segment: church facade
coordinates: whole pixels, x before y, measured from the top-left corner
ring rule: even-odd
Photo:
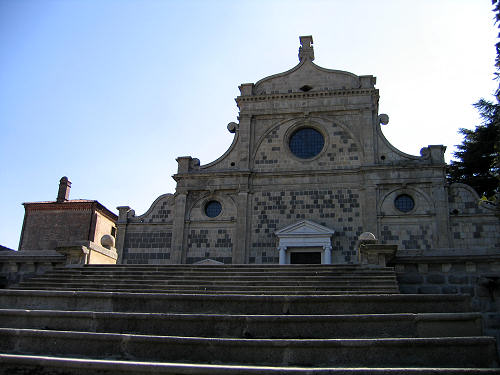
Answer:
[[[480,203],[474,189],[462,184],[447,185],[445,177],[444,145],[432,145],[422,148],[420,156],[408,155],[393,147],[382,133],[381,125],[388,123],[388,116],[378,112],[379,93],[375,86],[376,78],[370,75],[358,76],[348,72],[326,69],[315,65],[312,36],[300,37],[299,64],[288,71],[267,77],[257,82],[240,85],[240,94],[236,99],[239,110],[238,122],[231,122],[226,128],[235,135],[231,147],[218,159],[204,166],[192,156],[177,157],[178,171],[173,177],[177,184],[175,194],[165,194],[157,198],[146,213],[138,215],[128,206],[119,207],[116,246],[120,263],[128,264],[153,264],[215,262],[230,264],[309,263],[357,263],[359,239],[362,233],[371,232],[381,244],[397,245],[399,250],[422,250],[428,252],[453,249],[482,250],[500,247],[500,225],[494,209]]]

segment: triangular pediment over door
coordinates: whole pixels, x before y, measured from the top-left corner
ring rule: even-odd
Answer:
[[[332,236],[335,232],[334,230],[308,220],[302,220],[276,231],[275,233],[278,238],[282,237],[305,236],[309,237],[320,236]]]
[[[311,248],[316,248],[323,254],[321,255],[322,263],[331,264],[331,238],[336,231],[308,220],[302,220],[300,221],[278,230],[274,233],[278,238],[278,249],[280,253],[280,264],[286,264],[289,262],[290,254],[295,249]]]

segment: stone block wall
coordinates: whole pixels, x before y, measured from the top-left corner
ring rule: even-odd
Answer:
[[[452,247],[465,249],[472,248],[484,248],[493,247],[500,248],[500,234],[498,217],[496,217],[494,211],[481,206],[479,197],[475,191],[470,186],[463,184],[455,183],[450,186],[448,196],[450,219],[450,234]]]
[[[135,211],[128,209],[120,213],[118,224],[118,231],[117,246],[120,246],[119,253],[119,263],[130,264],[159,264],[170,263],[173,232],[173,222],[174,202],[172,194],[164,194],[156,199],[147,212],[140,216],[135,216]],[[127,223],[125,227],[124,222]]]
[[[448,191],[448,198],[450,213],[455,216],[458,215],[462,215],[479,214],[485,211],[479,207],[479,197],[472,187],[467,185],[458,183],[454,183],[449,187]]]
[[[200,228],[191,228],[188,233],[187,242],[187,247],[186,264],[192,264],[205,259],[212,259],[222,263],[228,264],[232,264],[233,236],[233,230],[230,228],[208,227],[204,227]]]
[[[278,263],[276,231],[303,220],[308,220],[334,231],[331,242],[334,263],[356,262],[357,237],[364,232],[372,232],[382,244],[396,245],[403,250],[426,250],[454,248],[491,248],[500,246],[500,229],[494,214],[478,207],[478,198],[472,188],[455,184],[448,187],[446,179],[445,146],[431,145],[421,149],[420,156],[409,155],[393,147],[382,133],[381,124],[388,124],[388,115],[378,113],[379,93],[375,87],[376,77],[320,68],[313,63],[312,37],[302,37],[301,42],[300,63],[288,71],[266,77],[255,83],[242,84],[236,102],[239,109],[238,123],[230,122],[227,129],[235,135],[232,145],[216,160],[204,165],[196,157],[184,156],[177,158],[176,195],[166,194],[158,198],[144,215],[135,217],[128,206],[121,207],[117,243],[123,261],[129,263],[194,263],[209,258],[225,263],[233,262],[263,264]],[[290,140],[295,132],[302,128],[310,128],[311,139],[300,139],[301,148],[312,152],[310,156],[290,150]],[[209,217],[205,209],[210,199],[219,202],[223,210],[215,217]],[[402,195],[411,203],[395,204]]]
[[[125,235],[123,254],[123,263],[128,264],[158,264],[169,263],[171,255],[172,235],[172,230],[171,226],[156,226],[136,224],[130,226]]]
[[[335,168],[350,167],[356,167],[360,165],[362,159],[361,152],[361,148],[348,131],[336,123],[323,124],[312,119],[307,121],[293,121],[272,127],[258,140],[258,144],[253,163],[255,172],[269,171],[290,170],[308,170],[312,168],[325,167]],[[316,158],[314,158],[312,166],[310,160],[306,163],[292,155],[288,147],[288,140],[291,134],[302,126],[306,126],[313,127],[322,133],[325,139],[324,151]]]
[[[192,191],[187,196],[184,214],[184,226],[183,231],[177,231],[177,235],[181,238],[182,245],[181,254],[173,254],[174,238],[176,229],[174,223],[175,199],[173,195],[167,194],[158,198],[147,212],[140,216],[136,216],[132,209],[128,211],[127,216],[126,226],[119,221],[119,228],[123,234],[123,244],[121,250],[121,262],[127,264],[169,264],[173,262],[192,264],[208,258],[223,263],[232,263],[234,240],[234,231],[236,208],[231,194],[223,192],[214,192]],[[214,218],[209,218],[205,213],[205,205],[212,200],[216,200],[222,204],[222,213]]]
[[[469,216],[467,217],[451,217],[450,219],[451,239],[453,247],[466,249],[467,248],[488,247],[492,246],[500,248],[500,235],[498,225],[498,220],[494,217],[473,217]]]
[[[213,192],[199,191],[191,191],[188,195],[186,213],[189,220],[185,225],[184,242],[184,262],[188,264],[196,263],[205,259],[211,259],[221,263],[232,264],[235,233],[235,222],[237,215],[237,211],[235,203],[236,196],[231,192],[214,190]],[[214,217],[208,217],[205,211],[206,205],[212,201],[218,201],[221,205],[221,210],[220,214]]]
[[[275,231],[288,225],[304,219],[308,219],[330,228],[335,228],[336,232],[332,240],[333,247],[336,253],[341,254],[337,260],[342,263],[355,261],[356,255],[355,247],[357,239],[362,232],[360,200],[359,190],[346,188],[326,189],[315,189],[284,191],[264,191],[254,193],[252,203],[252,227],[249,263],[278,263],[278,257]]]
[[[500,253],[493,251],[480,251],[468,254],[458,249],[454,251],[437,251],[437,256],[429,256],[429,252],[419,255],[407,256],[401,251],[393,264],[395,268],[401,293],[410,294],[468,294],[472,296],[473,310],[482,312],[484,335],[495,336],[500,343]]]
[[[386,244],[397,244],[400,249],[431,249],[433,246],[433,223],[428,220],[423,220],[419,223],[411,223],[405,224],[404,221],[392,222],[388,220],[383,220],[380,235],[381,243]]]

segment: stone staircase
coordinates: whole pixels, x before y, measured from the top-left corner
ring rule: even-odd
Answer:
[[[482,336],[481,315],[471,311],[470,298],[464,295],[399,295],[394,272],[390,268],[370,269],[352,266],[304,265],[234,266],[129,265],[125,266],[90,266],[60,269],[22,283],[15,288],[0,290],[0,374],[240,374],[420,374],[499,374],[495,339]]]
[[[315,294],[375,294],[398,293],[398,288],[395,274],[392,269],[384,268],[374,270],[355,266],[292,265],[288,266],[273,265],[263,266],[235,265],[196,266],[178,265],[151,266],[145,265],[130,265],[95,265],[81,268],[68,268],[50,272],[21,283],[17,288],[26,289],[67,290],[87,290],[195,294],[269,294],[292,295]]]

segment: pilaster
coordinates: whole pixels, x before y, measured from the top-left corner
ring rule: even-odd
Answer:
[[[250,159],[252,144],[253,140],[252,139],[252,126],[251,115],[245,114],[240,113],[239,118],[239,126],[238,130],[239,134],[239,139],[238,156],[242,170],[243,169],[249,170],[251,164]]]
[[[130,210],[130,206],[119,206],[117,208],[119,212],[119,216],[116,224],[117,228],[116,243],[115,245],[118,256],[117,260],[117,264],[123,264],[124,259],[123,258],[123,251],[128,220],[128,214]]]
[[[247,263],[246,255],[247,253],[247,238],[246,234],[247,230],[247,217],[248,197],[248,193],[245,191],[238,193],[237,200],[237,210],[236,233],[236,239],[234,242],[232,257],[232,264],[242,264]]]
[[[436,227],[435,236],[435,247],[440,248],[450,248],[449,217],[449,206],[447,197],[448,197],[444,184],[440,183],[434,183],[432,186],[432,195],[435,206],[436,217],[435,222]]]
[[[181,193],[176,193],[175,202],[174,217],[172,235],[172,242],[171,263],[176,264],[182,263],[184,249],[183,247],[184,239],[185,223],[186,201],[187,194],[183,192]]]
[[[378,234],[377,221],[377,189],[376,185],[371,184],[367,184],[362,191],[363,195],[362,218],[363,232],[369,232]]]

